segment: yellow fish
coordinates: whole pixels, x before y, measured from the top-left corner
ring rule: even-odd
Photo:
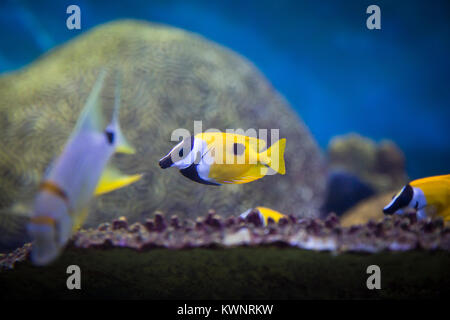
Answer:
[[[416,210],[418,218],[421,219],[427,217],[427,213],[432,212],[436,216],[442,217],[445,221],[450,221],[450,175],[441,175],[439,176],[428,177],[412,181],[401,189],[393,198],[392,201],[382,210],[386,214],[400,214],[404,213],[405,209],[412,209]]]
[[[285,150],[286,139],[281,139],[273,144],[267,149],[261,152],[258,150],[265,148],[266,144],[265,140],[237,134],[216,132],[211,132],[207,133],[201,133],[191,137],[184,139],[176,146],[164,157],[159,162],[160,167],[164,169],[171,167],[177,167],[184,176],[199,183],[211,185],[232,184],[241,184],[250,182],[261,178],[266,175],[278,173],[285,174],[284,150]]]
[[[51,167],[41,184],[34,202],[32,213],[27,228],[30,235],[34,241],[31,254],[32,262],[36,265],[46,265],[55,259],[67,242],[73,231],[80,227],[87,217],[87,210],[89,202],[94,194],[102,194],[128,185],[140,179],[141,175],[125,175],[107,164],[114,152],[134,153],[134,149],[130,146],[123,136],[119,125],[120,89],[118,84],[116,88],[115,105],[112,121],[105,128],[100,109],[100,94],[106,73],[102,71],[89,96],[75,128],[64,148],[62,153]]]
[[[268,219],[270,218],[275,221],[274,222],[278,223],[281,218],[288,218],[287,216],[279,212],[269,208],[265,207],[257,206],[254,210],[258,212],[261,222],[264,226],[268,224]],[[252,210],[253,209],[250,209],[240,215],[241,218],[245,219]]]

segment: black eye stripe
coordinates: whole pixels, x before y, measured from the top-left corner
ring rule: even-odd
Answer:
[[[193,150],[194,144],[194,137],[192,136],[191,135],[190,139],[185,139],[182,144],[181,146],[181,150],[185,150],[182,152],[186,151],[186,154]]]
[[[194,145],[194,140],[195,140],[194,136],[191,136],[190,139],[188,138],[183,139],[182,143],[176,148],[171,152],[171,156],[173,157],[175,162],[180,160],[187,156],[193,149]]]
[[[406,207],[411,201],[413,197],[414,193],[413,189],[408,183],[408,186],[407,184],[402,192],[390,207],[383,209],[384,213],[390,214],[394,213],[399,209]]]
[[[115,137],[114,132],[108,131],[106,129],[105,133],[107,140],[109,144],[113,144],[114,143],[114,139]]]

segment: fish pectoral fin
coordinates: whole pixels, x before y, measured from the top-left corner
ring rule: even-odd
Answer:
[[[94,194],[97,196],[107,193],[126,186],[131,184],[139,180],[142,176],[142,174],[128,175],[122,173],[117,169],[113,167],[108,166],[104,171],[98,183]]]

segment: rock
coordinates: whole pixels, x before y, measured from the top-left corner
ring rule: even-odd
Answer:
[[[323,209],[324,213],[334,212],[338,214],[345,212],[342,221],[343,225],[348,225],[366,223],[371,219],[377,221],[383,218],[382,208],[390,202],[392,197],[408,180],[405,167],[405,158],[402,152],[393,142],[385,140],[377,144],[372,140],[356,134],[350,134],[345,136],[335,137],[330,143],[328,150],[328,157],[330,172],[327,189],[327,195]]]
[[[354,174],[343,171],[336,171],[330,173],[327,186],[327,193],[325,203],[323,209],[322,209],[325,214],[332,212],[340,215],[361,201],[375,194],[373,189],[369,184],[364,182]]]
[[[127,217],[121,216],[123,217],[119,217],[119,219],[114,219],[112,223],[112,229],[114,230],[123,229],[127,229],[128,227],[128,222],[126,218]]]
[[[328,148],[328,157],[330,170],[334,171],[347,172],[356,176],[369,186],[377,193],[395,190],[406,184],[408,178],[406,173],[405,158],[403,152],[391,141],[385,140],[377,144],[372,140],[361,136],[357,134],[350,134],[348,135],[335,137],[331,141]]]
[[[109,117],[113,104],[114,73],[119,70],[122,75],[122,106],[120,120],[125,135],[137,149],[136,155],[116,155],[112,161],[123,171],[129,173],[145,173],[140,182],[95,199],[86,226],[94,226],[104,221],[110,221],[120,216],[126,216],[130,224],[139,220],[143,213],[158,210],[183,217],[194,217],[212,207],[223,216],[234,215],[261,204],[298,216],[314,216],[322,202],[325,185],[325,172],[320,152],[308,130],[296,114],[265,78],[250,62],[233,52],[194,34],[178,29],[149,23],[126,20],[102,25],[49,52],[30,65],[16,72],[3,75],[0,79],[0,195],[0,208],[6,208],[19,201],[29,201],[50,161],[58,155],[71,132],[95,80],[101,68],[108,67],[109,74],[102,93],[105,98],[104,113]],[[175,145],[170,141],[171,133],[178,128],[185,128],[193,132],[193,120],[203,120],[203,129],[252,128],[280,129],[280,137],[287,138],[286,160],[287,174],[268,176],[250,184],[215,187],[194,183],[174,170],[160,170],[157,161]]]

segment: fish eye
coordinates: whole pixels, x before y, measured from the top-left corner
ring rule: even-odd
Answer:
[[[238,143],[234,143],[233,148],[234,155],[241,155],[243,154],[245,150],[245,146],[242,144]]]
[[[171,152],[174,162],[180,161],[181,160],[188,155],[190,151],[192,151],[194,144],[194,140],[192,136],[191,138],[187,138],[183,140],[180,144],[175,147]]]
[[[105,133],[108,143],[112,145],[114,142],[114,137],[115,139],[114,132],[107,130],[105,130]]]

